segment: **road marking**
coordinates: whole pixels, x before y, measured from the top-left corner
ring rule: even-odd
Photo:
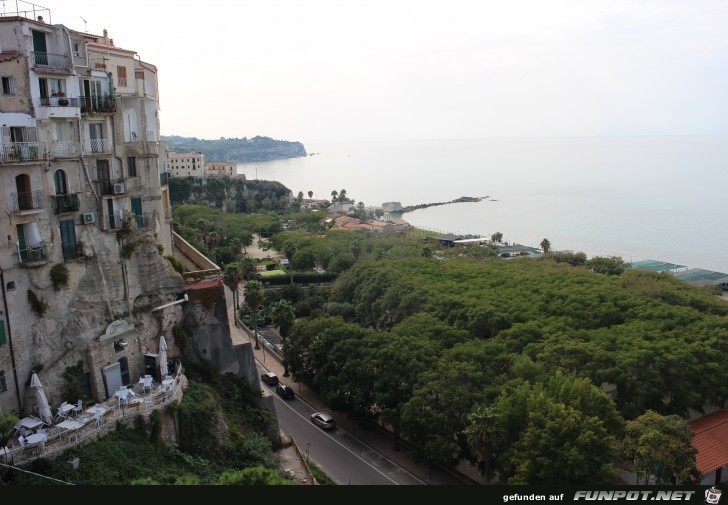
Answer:
[[[337,440],[334,437],[324,430],[319,428],[321,432],[342,447],[376,471],[396,485],[401,485],[392,479],[387,475],[347,447]],[[361,445],[377,454],[382,458],[414,479],[424,485],[426,483],[421,480],[377,451],[346,431],[339,427],[338,428],[359,442]],[[271,395],[292,411],[297,415],[309,423],[311,418],[308,419],[291,406],[286,402],[279,398],[275,391],[271,391]],[[318,411],[299,396],[298,399],[314,412]],[[256,363],[265,370],[268,371],[256,358]],[[270,390],[269,386],[266,387]]]

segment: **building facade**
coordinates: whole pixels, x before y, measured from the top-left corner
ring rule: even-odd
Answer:
[[[200,152],[195,152],[179,153],[172,151],[167,151],[166,170],[170,176],[177,177],[192,177],[199,180],[203,179],[205,165],[204,158],[204,154]]]
[[[222,163],[206,163],[204,166],[204,175],[207,177],[226,176],[231,177],[237,177],[237,164],[234,160]],[[245,177],[243,173],[241,177]]]
[[[78,371],[78,385],[90,398],[105,399],[112,376],[104,367],[117,369],[122,381],[145,367],[143,354],[154,350],[163,324],[151,323],[140,308],[157,304],[156,297],[173,296],[178,282],[153,255],[172,254],[171,212],[164,168],[165,149],[160,140],[159,104],[156,67],[139,59],[136,52],[116,46],[105,30],[102,36],[74,31],[61,24],[49,24],[40,17],[29,19],[24,13],[0,13],[0,123],[3,127],[0,148],[0,203],[8,217],[0,222],[0,278],[2,302],[0,306],[0,411],[27,411],[26,389],[31,372],[38,370],[51,397],[62,395],[65,387],[63,372],[70,368]],[[139,343],[133,346],[108,332],[111,325],[126,328],[125,339]],[[167,291],[154,285],[155,281],[166,285]]]

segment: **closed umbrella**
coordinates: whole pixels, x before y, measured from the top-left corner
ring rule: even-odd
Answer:
[[[31,387],[35,389],[36,398],[38,406],[40,418],[47,424],[51,424],[53,418],[50,406],[47,399],[42,385],[36,373],[33,373],[31,381]]]
[[[160,380],[162,380],[167,373],[167,352],[168,348],[164,336],[160,336],[159,352],[158,354],[160,374]]]

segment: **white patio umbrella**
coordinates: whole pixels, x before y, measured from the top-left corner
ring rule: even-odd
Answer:
[[[167,373],[167,352],[168,348],[166,342],[163,335],[160,338],[159,350],[158,357],[159,361],[160,377],[161,381]]]
[[[36,373],[33,373],[30,386],[35,389],[36,398],[40,417],[46,424],[51,424],[53,419],[52,412],[44,391],[43,387]]]

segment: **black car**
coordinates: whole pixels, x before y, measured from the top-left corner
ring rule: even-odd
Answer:
[[[276,374],[272,372],[266,372],[268,373],[263,373],[260,377],[261,381],[269,385],[270,386],[274,386],[278,384],[279,382],[278,378]]]
[[[292,388],[288,385],[279,383],[276,387],[276,392],[284,399],[294,399],[294,392]]]

